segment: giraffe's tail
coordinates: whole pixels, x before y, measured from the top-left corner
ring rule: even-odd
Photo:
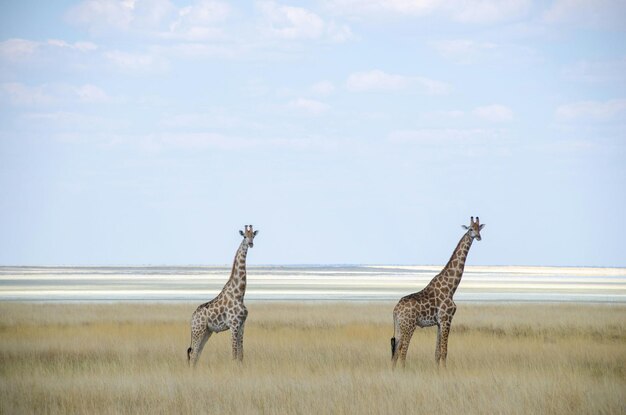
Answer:
[[[191,357],[192,349],[190,346],[187,350],[187,353],[188,363],[190,363]]]
[[[399,344],[400,336],[401,338],[400,333],[399,324],[396,315],[396,314],[394,309],[393,319],[394,325],[394,335],[391,339],[391,350],[392,360],[394,359],[397,349],[397,345]]]

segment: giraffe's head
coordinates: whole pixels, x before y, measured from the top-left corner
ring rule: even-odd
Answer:
[[[251,249],[253,246],[253,241],[258,232],[258,230],[254,231],[252,225],[245,225],[245,231],[239,230],[240,234],[244,237],[244,240]]]
[[[473,215],[470,220],[470,225],[469,227],[464,225],[462,225],[464,229],[468,230],[468,232],[472,238],[476,238],[479,242],[481,239],[480,230],[482,230],[485,225],[484,224],[480,224],[479,219],[477,216],[475,222]]]

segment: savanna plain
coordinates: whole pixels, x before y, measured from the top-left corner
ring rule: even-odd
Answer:
[[[187,366],[186,350],[189,345],[189,319],[197,303],[90,303],[68,304],[0,302],[0,414],[42,413],[51,414],[225,413],[252,414],[374,414],[385,413],[544,414],[626,414],[626,305],[562,304],[485,304],[459,303],[450,336],[447,368],[437,368],[434,359],[436,328],[418,329],[412,340],[405,369],[391,370],[390,351],[393,303],[326,303],[250,302],[244,342],[245,355],[243,364],[231,360],[229,332],[212,335],[194,371]]]

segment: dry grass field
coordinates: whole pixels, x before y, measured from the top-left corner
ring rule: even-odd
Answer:
[[[195,372],[187,367],[186,350],[189,345],[188,319],[197,304],[36,304],[0,303],[0,414],[42,413],[49,414],[170,414],[229,414],[392,414],[417,413],[510,414],[626,414],[626,305],[486,305],[460,304],[451,332],[447,370],[437,370],[434,360],[435,328],[418,330],[411,343],[406,370],[391,371],[389,339],[392,335],[391,312],[394,304],[340,303],[330,304],[250,303],[243,365],[230,360],[230,340],[228,332],[214,335],[207,344]]]

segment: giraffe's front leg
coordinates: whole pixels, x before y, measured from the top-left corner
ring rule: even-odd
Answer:
[[[235,326],[231,327],[231,332],[232,354],[232,359],[242,361],[243,359],[243,336],[244,326],[242,323]]]
[[[441,323],[439,330],[438,341],[438,351],[439,357],[437,357],[437,361],[438,365],[441,362],[444,368],[446,367],[447,349],[448,337],[451,325],[451,319]]]
[[[438,328],[437,341],[435,353],[435,359],[438,366],[442,363],[444,368],[446,366],[447,350],[448,337],[453,317],[456,311],[456,305],[452,300],[443,304],[437,317],[437,324]]]
[[[244,335],[245,321],[243,321],[240,328],[238,332],[237,345],[237,358],[239,361],[243,361],[243,341]]]
[[[446,367],[447,351],[448,338],[453,317],[456,311],[456,306],[453,301],[451,304],[446,304],[446,307],[442,307],[442,312],[439,317],[436,356],[437,364],[442,363],[444,368]]]
[[[435,358],[437,365],[439,365],[441,356],[441,343],[442,331],[441,324],[437,324],[437,335],[435,353]]]
[[[237,359],[238,353],[238,339],[239,333],[238,335],[239,330],[238,326],[233,326],[230,328],[231,334],[231,340],[232,358],[233,360]]]
[[[232,325],[230,329],[231,331],[232,353],[232,359],[242,361],[243,359],[243,337],[244,333],[245,317],[241,316],[236,323]]]

